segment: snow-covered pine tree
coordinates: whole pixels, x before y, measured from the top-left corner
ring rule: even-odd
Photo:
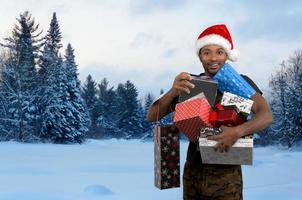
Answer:
[[[302,141],[302,107],[301,109],[302,101],[302,91],[301,93],[302,87],[302,50],[297,50],[294,55],[290,57],[286,63],[287,89],[285,90],[287,106],[286,121],[290,126],[290,128],[287,135],[285,136],[288,147],[291,147],[294,143],[295,145],[298,141]]]
[[[0,91],[1,111],[0,116],[1,114],[0,123],[1,128],[0,130],[1,140],[5,140],[16,139],[17,141],[18,135],[19,116],[13,115],[12,110],[14,106],[11,101],[9,100],[17,97],[17,90],[15,90],[16,86],[16,75],[15,66],[11,60],[12,59],[6,58],[1,65]]]
[[[77,66],[75,62],[75,59],[74,50],[70,44],[68,44],[65,54],[65,59],[64,63],[67,77],[67,90],[69,94],[69,101],[71,104],[71,111],[75,119],[72,123],[76,131],[73,134],[74,139],[79,142],[85,137],[89,127],[90,123],[89,113],[87,109],[87,107],[81,95],[80,80],[78,79]]]
[[[117,110],[116,108],[117,117],[118,117],[116,122],[117,130],[115,137],[120,138],[130,138],[129,134],[127,132],[127,120],[128,114],[126,104],[126,93],[124,85],[125,84],[119,83],[115,91],[116,92],[117,104]]]
[[[288,73],[293,77],[292,82],[293,87],[292,87],[290,91],[292,95],[291,96],[292,98],[288,100],[293,103],[291,104],[290,105],[290,113],[289,113],[292,120],[293,128],[292,130],[295,134],[296,132],[295,137],[292,141],[297,144],[299,141],[301,144],[302,138],[302,50],[300,49],[299,48],[289,60],[289,71]]]
[[[142,114],[141,123],[143,127],[143,138],[141,139],[153,138],[153,132],[154,126],[152,122],[148,122],[146,118],[148,110],[152,103],[154,99],[153,95],[151,93],[147,93],[142,110]]]
[[[116,98],[116,94],[113,87],[109,87],[108,85],[109,83],[105,77],[98,86],[97,97],[98,95],[97,111],[98,115],[97,121],[98,131],[97,133],[98,137],[107,138],[115,137],[119,137],[119,130],[117,127],[117,118],[118,118],[116,110],[117,104]]]
[[[117,100],[118,104],[117,108],[118,118],[119,116],[117,123],[119,130],[123,136],[123,137],[128,138],[136,138],[140,137],[142,130],[142,126],[139,120],[138,107],[138,92],[136,88],[133,83],[132,84],[129,80],[124,84],[119,84],[116,91],[117,95]]]
[[[49,29],[47,32],[47,34],[44,39],[45,39],[44,44],[44,48],[42,52],[42,56],[40,58],[40,65],[39,76],[42,82],[44,79],[44,85],[48,86],[46,82],[49,75],[47,74],[52,72],[50,71],[56,71],[57,65],[57,63],[59,59],[59,53],[60,49],[62,46],[61,41],[62,37],[58,21],[56,15],[54,11],[52,18]]]
[[[3,88],[1,92],[2,98],[6,99],[8,104],[7,109],[8,114],[6,117],[5,122],[11,130],[16,134],[15,137],[18,141],[26,141],[33,140],[37,135],[37,90],[38,86],[36,69],[38,53],[40,46],[40,41],[39,37],[42,32],[37,32],[39,27],[29,13],[26,11],[20,15],[14,28],[11,37],[5,39],[5,44],[0,44],[8,49],[8,57],[3,65],[1,80]]]
[[[270,132],[277,143],[281,143],[288,146],[289,148],[296,143],[302,140],[302,120],[301,107],[302,103],[301,92],[302,86],[301,82],[302,78],[302,51],[296,51],[294,56],[290,57],[287,62],[283,62],[281,65],[281,69],[276,74],[272,76],[270,83],[271,93],[272,97],[270,102],[274,120],[273,124],[271,125]]]
[[[270,105],[272,110],[274,121],[271,126],[271,133],[273,140],[277,141],[279,141],[275,143],[280,143],[280,141],[283,137],[282,138],[282,134],[287,135],[287,132],[290,128],[289,124],[285,121],[286,117],[287,103],[285,98],[286,82],[286,78],[284,73],[284,67],[282,67],[281,71],[277,72],[276,74],[272,76],[270,82],[271,94],[273,98],[271,98]]]
[[[12,120],[9,113],[10,104],[9,100],[6,95],[9,90],[10,87],[7,87],[11,85],[9,82],[10,77],[5,72],[7,69],[4,67],[8,64],[7,61],[9,56],[8,55],[8,51],[6,51],[2,49],[0,56],[0,141],[6,141],[14,138],[14,133],[15,135],[14,129],[12,129]]]
[[[81,94],[83,98],[86,105],[87,109],[89,113],[91,124],[90,122],[89,130],[87,134],[87,137],[92,138],[94,138],[97,131],[97,116],[98,118],[97,105],[98,101],[97,96],[97,83],[93,80],[91,75],[89,74],[86,79],[86,81],[82,87],[82,91]]]
[[[62,38],[57,18],[54,12],[49,29],[45,38],[45,44],[41,59],[40,79],[45,78],[44,90],[42,90],[42,98],[41,111],[42,115],[41,122],[42,120],[41,137],[56,143],[64,143],[81,142],[82,140],[81,133],[82,135],[82,129],[79,133],[77,122],[78,118],[74,115],[75,111],[75,108],[72,102],[70,101],[71,97],[69,91],[67,71],[67,67],[64,63],[62,58],[59,53],[61,46],[62,48],[61,39]]]
[[[61,69],[55,72],[55,79],[53,74],[49,74],[48,83],[52,83],[51,87],[47,89],[46,95],[50,98],[46,103],[45,112],[44,110],[43,114],[42,135],[40,136],[43,138],[51,141],[55,143],[69,143],[74,142],[74,133],[76,133],[76,129],[71,122],[76,120],[72,112],[72,106],[69,100],[70,99],[68,91],[67,82],[67,77],[63,68],[66,66],[62,64],[62,60],[59,58],[57,65]],[[53,83],[54,79],[58,81],[57,83]],[[50,91],[54,92],[51,95]]]
[[[42,53],[40,60],[39,80],[41,81],[42,89],[40,92],[41,99],[41,103],[39,107],[41,114],[41,137],[45,139],[56,140],[54,139],[62,137],[60,129],[57,134],[55,131],[59,128],[60,124],[60,119],[65,117],[60,113],[60,102],[63,95],[61,90],[59,90],[60,86],[60,82],[63,77],[58,78],[62,67],[62,59],[59,54],[59,51],[62,46],[61,41],[62,38],[58,23],[56,16],[56,13],[54,13],[46,36]],[[58,119],[55,118],[58,117]]]

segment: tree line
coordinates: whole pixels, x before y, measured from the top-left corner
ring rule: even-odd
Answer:
[[[268,96],[268,100],[273,114],[273,123],[266,129],[260,132],[255,142],[260,145],[267,145],[269,144],[286,146],[290,148],[294,145],[299,145],[302,141],[302,50],[296,50],[293,55],[289,56],[287,60],[282,62],[279,69],[274,72],[271,76],[269,83],[269,87],[270,91]]]
[[[129,80],[125,83],[121,83],[115,88],[109,86],[109,81],[105,78],[98,84],[93,80],[91,75],[88,76],[85,83],[81,84],[78,78],[77,65],[75,61],[74,49],[68,44],[63,55],[61,54],[62,44],[62,36],[56,14],[53,14],[47,33],[43,36],[41,31],[29,12],[23,12],[18,18],[10,37],[4,38],[4,42],[1,43],[2,49],[0,57],[0,141],[14,140],[24,142],[38,142],[43,141],[57,143],[81,143],[87,138],[147,138],[152,136],[152,124],[146,121],[146,112],[154,98],[149,92],[143,100],[138,99],[138,91],[134,84]]]

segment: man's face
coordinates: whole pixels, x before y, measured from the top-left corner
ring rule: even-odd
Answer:
[[[201,61],[204,68],[206,74],[211,76],[215,75],[218,71],[225,63],[228,57],[227,54],[224,49],[219,46],[215,45],[207,45],[200,50],[199,55],[200,61]]]

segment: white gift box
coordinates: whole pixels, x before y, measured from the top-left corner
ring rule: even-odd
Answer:
[[[213,147],[216,145],[217,141],[211,140],[209,140],[206,138],[199,137],[199,148],[201,156],[202,162],[206,164],[216,164],[237,165],[252,165],[253,161],[253,140],[251,137],[238,139],[236,143],[230,148],[228,152],[223,152],[215,151]]]
[[[230,106],[235,105],[239,111],[245,114],[250,114],[253,103],[253,101],[249,99],[227,92],[224,92],[223,95],[221,102],[221,105],[224,106]]]

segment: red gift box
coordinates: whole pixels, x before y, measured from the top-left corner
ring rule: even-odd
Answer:
[[[217,111],[210,111],[209,116],[209,121],[213,127],[219,127],[217,123]]]
[[[217,104],[216,105],[216,110],[210,112],[209,116],[209,120],[213,127],[220,127],[221,125],[230,126],[234,126],[239,125],[245,122],[246,122],[246,116],[241,112],[240,112],[236,106],[223,106],[219,103]]]
[[[205,97],[199,97],[199,98],[188,100],[184,102],[176,104],[174,119],[174,124],[179,130],[185,134],[190,141],[195,142],[198,140],[199,132],[201,127],[203,126],[207,126],[212,127],[212,126],[209,120],[209,116],[211,109],[211,107]]]
[[[246,121],[246,117],[238,110],[237,110],[235,106],[231,106],[229,107],[224,107],[224,110],[217,110],[216,113],[216,122],[215,126],[218,127],[222,125],[230,126],[234,126],[242,124]]]

